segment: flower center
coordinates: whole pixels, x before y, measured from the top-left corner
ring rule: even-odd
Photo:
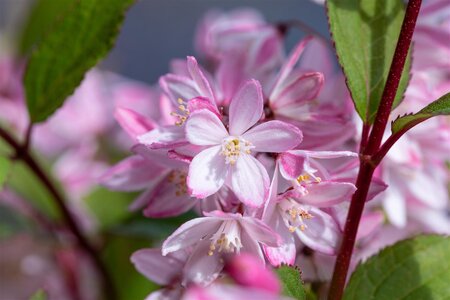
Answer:
[[[281,208],[283,218],[290,232],[294,232],[298,228],[303,232],[307,227],[305,221],[313,218],[313,215],[308,212],[308,209],[302,207],[294,200],[289,198],[282,200],[279,204],[280,210]]]
[[[177,120],[175,121],[175,125],[178,126],[182,126],[186,121],[189,116],[190,112],[188,108],[187,110],[187,103],[180,98],[179,97],[177,101],[178,103],[178,112],[171,112],[170,115],[175,117]]]
[[[255,147],[249,142],[239,137],[233,137],[231,136],[223,140],[222,145],[222,150],[221,154],[225,156],[226,163],[234,165],[239,157],[241,153],[250,154],[252,150],[251,149]]]
[[[209,256],[212,256],[217,249],[218,252],[233,253],[239,253],[242,247],[240,235],[240,230],[238,222],[233,220],[231,221],[224,221],[221,225],[219,229],[211,238],[211,242],[210,247],[208,253]]]
[[[323,180],[320,177],[316,176],[312,173],[305,173],[305,174],[298,176],[294,181],[293,179],[292,183],[294,187],[301,195],[305,195],[308,194],[307,186],[305,185],[309,184],[314,183],[319,183]]]
[[[180,196],[185,195],[188,193],[187,185],[186,182],[187,174],[185,171],[179,170],[175,170],[171,171],[167,178],[167,180],[171,183],[175,185],[175,192],[176,196]]]

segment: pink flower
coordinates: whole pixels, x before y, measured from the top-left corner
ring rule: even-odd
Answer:
[[[162,253],[164,256],[177,251],[193,247],[193,250],[184,268],[183,275],[185,279],[203,285],[210,283],[217,277],[223,267],[223,262],[222,255],[231,254],[238,254],[242,252],[246,252],[259,258],[264,264],[264,258],[259,243],[274,247],[278,245],[280,240],[279,235],[263,223],[255,218],[242,216],[241,214],[229,214],[218,211],[209,213],[205,213],[206,217],[196,218],[184,224],[165,240],[162,247]]]
[[[349,96],[344,83],[337,75],[332,73],[332,66],[326,46],[320,41],[309,37],[298,43],[282,67],[277,76],[274,84],[268,94],[268,106],[274,118],[286,121],[297,126],[302,129],[305,139],[302,145],[303,149],[328,149],[335,147],[351,137],[354,133],[353,125],[350,121],[344,100]],[[320,92],[325,86],[324,92]],[[324,86],[324,76],[326,80]]]
[[[181,299],[184,300],[221,300],[225,299],[232,300],[252,299],[271,300],[288,300],[292,298],[283,297],[277,294],[271,293],[264,290],[253,288],[243,287],[234,285],[226,284],[215,283],[205,288],[197,286],[190,287],[186,292]]]
[[[301,142],[302,135],[299,129],[286,123],[278,121],[270,121],[251,128],[261,118],[263,110],[263,98],[261,88],[257,81],[251,80],[246,83],[234,97],[229,108],[229,130],[227,130],[217,115],[208,109],[201,109],[191,114],[186,126],[186,136],[190,143],[207,148],[194,157],[189,167],[189,173],[187,182],[193,196],[204,198],[216,192],[226,183],[241,201],[250,206],[257,207],[262,205],[268,189],[269,179],[266,171],[262,165],[251,155],[252,151],[257,152],[282,152],[293,148]]]

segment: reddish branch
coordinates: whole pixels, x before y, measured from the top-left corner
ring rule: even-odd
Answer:
[[[6,131],[0,128],[0,137],[12,147],[15,152],[15,158],[23,161],[40,181],[52,196],[65,222],[68,229],[76,239],[79,246],[90,259],[98,274],[102,281],[102,283],[104,294],[107,299],[116,299],[116,297],[113,284],[108,272],[97,252],[88,241],[82,232],[66,205],[64,198],[37,162],[28,149],[29,136],[28,133],[24,145],[22,145]]]
[[[371,157],[380,150],[380,146],[391,111],[410,46],[421,4],[421,0],[410,0],[408,3],[400,34],[395,51],[386,83],[376,117],[366,146],[360,148],[361,160],[360,168],[356,183],[357,190],[353,196],[345,225],[342,243],[338,254],[330,287],[328,299],[335,300],[342,299],[357,232],[372,178],[374,170],[379,163],[380,159],[375,160]],[[389,145],[386,151],[393,145]]]

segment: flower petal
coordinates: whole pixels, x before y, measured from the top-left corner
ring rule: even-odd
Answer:
[[[162,180],[149,197],[148,205],[144,211],[144,215],[151,218],[159,218],[175,216],[182,214],[192,208],[198,201],[190,196],[187,192],[187,186],[185,191],[183,186],[186,174],[173,172]]]
[[[197,97],[190,100],[187,105],[189,112],[192,113],[198,110],[205,109],[206,109],[212,112],[219,118],[221,117],[217,107],[212,100],[209,99],[204,97]]]
[[[230,166],[230,187],[241,202],[251,207],[259,207],[263,205],[268,192],[270,181],[267,172],[260,162],[256,160],[253,156],[245,154],[241,154],[234,165]]]
[[[260,83],[255,80],[249,80],[243,85],[232,99],[229,109],[229,118],[230,134],[234,136],[239,136],[256,123],[261,118],[263,111],[263,103],[264,105],[262,90]]]
[[[216,145],[220,144],[224,138],[228,136],[228,132],[219,118],[215,114],[210,111],[206,109],[202,109],[192,113],[186,124],[186,135],[189,142],[195,145]]]
[[[137,138],[140,143],[145,145],[152,149],[171,149],[189,144],[186,139],[183,127],[172,125],[167,126],[163,126],[155,129],[149,132],[139,136]]]
[[[242,137],[252,143],[255,147],[255,151],[262,152],[273,152],[280,153],[292,149],[302,142],[302,132],[297,127],[281,121],[273,120],[261,124],[247,131]]]
[[[308,212],[314,216],[305,222],[307,226],[304,231],[298,230],[296,231],[300,239],[304,244],[313,249],[325,254],[332,255],[336,254],[336,252],[341,232],[340,233],[338,225],[336,222],[330,215],[317,208],[310,208]]]
[[[222,270],[224,265],[223,260],[217,252],[212,255],[208,255],[210,245],[210,241],[206,240],[199,243],[196,247],[186,263],[183,272],[183,280],[182,284],[186,285],[191,282],[205,286],[214,281]]]
[[[251,237],[260,243],[270,246],[274,247],[278,246],[281,242],[281,238],[276,232],[261,221],[255,218],[251,217],[243,217],[241,224],[244,230],[246,230]]]
[[[199,67],[197,62],[195,58],[191,56],[187,56],[187,67],[191,77],[194,81],[197,86],[200,96],[205,97],[215,102],[215,98],[212,90],[210,85],[208,81]]]
[[[142,249],[137,251],[133,253],[131,257],[131,261],[139,272],[151,280],[160,285],[167,285],[171,283],[179,274],[184,265],[184,262],[172,256],[162,256],[161,249],[157,248],[150,249]]]
[[[278,114],[289,117],[293,116],[289,111],[296,111],[297,108],[316,98],[323,86],[324,78],[323,74],[318,72],[311,73],[307,73],[300,76],[287,86],[283,88],[275,99],[272,99],[271,108]]]
[[[182,225],[173,233],[165,240],[162,246],[162,255],[166,256],[169,253],[177,251],[193,245],[200,242],[203,238],[209,234],[215,233],[218,229],[220,225],[221,221],[216,218],[212,217],[201,217],[190,220]]]
[[[307,186],[308,193],[300,198],[299,201],[302,203],[310,205],[317,207],[328,207],[333,205],[338,204],[344,201],[350,201],[353,194],[356,190],[356,186],[351,183],[345,182],[321,182],[319,183],[311,184]]]
[[[173,74],[168,74],[161,77],[159,81],[160,86],[169,97],[174,105],[178,106],[178,99],[182,99],[183,101],[187,101],[195,97],[200,96],[195,87],[195,82],[189,78]]]
[[[192,196],[199,198],[204,198],[217,192],[224,183],[228,172],[228,167],[224,159],[220,154],[221,150],[221,146],[215,146],[204,150],[194,157],[189,167],[189,172],[187,180],[187,184],[191,192]]]
[[[278,157],[280,168],[280,172],[283,177],[288,180],[292,180],[297,178],[299,176],[304,173],[305,163],[306,158],[303,156],[294,154],[290,151],[281,153]]]
[[[279,266],[282,264],[293,265],[295,261],[296,253],[296,248],[294,238],[294,236],[288,229],[285,225],[280,214],[276,212],[268,225],[272,228],[280,235],[282,240],[281,244],[277,247],[271,247],[264,245],[263,248],[264,252],[270,263],[274,266]]]
[[[138,136],[146,133],[152,130],[157,126],[155,122],[130,109],[119,107],[117,107],[114,114],[115,118],[121,126],[127,133],[131,137],[134,139]]]
[[[153,181],[158,179],[163,168],[140,156],[134,155],[123,160],[107,171],[100,179],[102,185],[112,190],[123,191],[135,191],[144,189],[150,185]]]

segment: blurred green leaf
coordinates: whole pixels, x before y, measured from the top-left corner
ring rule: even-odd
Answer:
[[[305,290],[301,278],[301,274],[299,270],[293,267],[288,266],[284,265],[277,268],[275,270],[282,285],[283,295],[299,300],[305,300],[306,298]]]
[[[58,22],[60,22],[62,18],[66,14],[75,6],[77,0],[36,0],[32,7],[23,29],[19,41],[19,51],[23,54],[29,53],[33,47],[39,44],[48,32],[52,30],[54,26],[58,26]]]
[[[152,219],[146,218],[142,216],[133,219],[123,224],[120,224],[112,229],[112,232],[119,235],[142,238],[146,238],[153,241],[158,241],[162,240],[166,238],[171,234],[180,226],[184,223],[194,218],[199,217],[193,212],[189,212],[177,217],[157,219]]]
[[[344,295],[344,300],[359,299],[412,299],[450,299],[450,238],[436,235],[425,235],[399,242],[392,246],[386,248],[356,268],[350,279]]]
[[[448,93],[428,105],[417,113],[403,116],[396,119],[392,124],[391,129],[393,134],[403,130],[407,130],[424,121],[432,117],[442,115],[450,115],[450,93]]]
[[[137,194],[135,193],[126,193],[108,190],[99,186],[84,199],[84,200],[88,208],[95,217],[98,222],[101,229],[107,229],[125,220],[133,215],[128,208],[129,204],[136,198]]]
[[[131,254],[139,249],[151,247],[148,241],[139,239],[112,235],[108,235],[107,238],[106,247],[103,254],[107,267],[109,268],[118,291],[118,298],[122,300],[137,299],[144,299],[151,291],[156,290],[158,286],[136,271],[130,260]]]
[[[62,105],[65,99],[72,94],[83,78],[85,73],[107,54],[112,47],[117,36],[126,11],[135,0],[78,0],[72,9],[68,10],[61,18],[57,25],[53,25],[51,31],[46,34],[31,55],[25,73],[24,82],[29,113],[32,121],[37,122],[43,121]]]
[[[27,201],[29,201],[38,209],[46,215],[55,220],[59,219],[59,211],[53,200],[53,198],[42,184],[24,163],[18,161],[13,166],[8,182],[8,186],[12,188],[16,193]],[[50,168],[47,165],[40,163],[41,167],[45,170],[46,174],[51,174]],[[61,187],[55,179],[51,181],[59,188]]]
[[[338,59],[346,77],[346,81],[358,114],[365,123],[373,123],[381,98],[387,78],[398,38],[405,11],[403,2],[396,0],[328,0],[327,5],[328,17],[331,34],[334,41]],[[393,109],[401,102],[409,80],[410,62],[410,54],[406,62],[394,103]]]
[[[42,290],[38,290],[37,292],[32,295],[29,299],[30,300],[46,300],[48,299],[47,294],[47,293]]]
[[[18,233],[23,232],[29,229],[28,224],[26,219],[21,216],[15,211],[4,205],[0,205],[0,240],[7,238],[13,235]],[[1,199],[1,194],[0,197]]]
[[[11,164],[10,159],[6,157],[2,156],[0,156],[0,191],[2,190],[3,186],[7,179],[10,172]]]

